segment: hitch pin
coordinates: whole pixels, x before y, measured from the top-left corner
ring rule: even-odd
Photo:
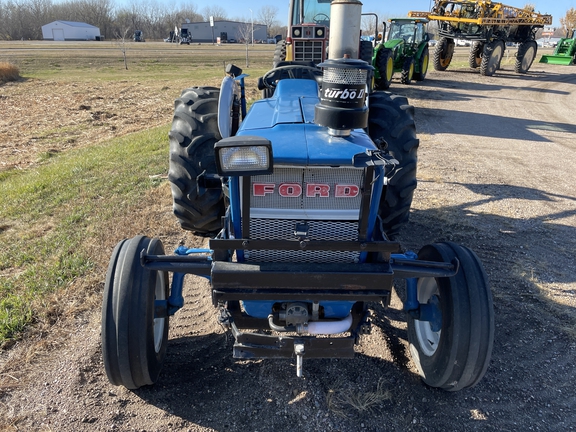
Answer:
[[[295,343],[294,346],[294,351],[296,355],[296,367],[297,377],[300,378],[302,377],[303,365],[304,344],[302,343]]]

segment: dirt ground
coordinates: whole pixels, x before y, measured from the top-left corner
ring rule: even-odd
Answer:
[[[467,69],[430,72],[424,82],[406,86],[394,81],[392,91],[407,95],[416,109],[417,127],[420,139],[418,185],[410,221],[400,236],[404,247],[415,250],[432,241],[453,240],[476,251],[487,269],[494,296],[496,331],[492,361],[485,377],[476,387],[451,394],[426,387],[419,379],[407,349],[406,324],[397,295],[387,311],[373,305],[373,333],[363,337],[353,360],[304,360],[304,379],[296,378],[294,360],[235,361],[232,357],[232,342],[218,325],[206,282],[189,276],[185,289],[186,306],[172,318],[167,359],[157,385],[135,391],[109,385],[103,369],[100,340],[100,309],[59,321],[43,341],[28,340],[0,353],[0,428],[17,431],[176,431],[488,431],[564,431],[576,428],[576,373],[573,366],[576,352],[576,190],[576,124],[573,113],[576,102],[576,76],[572,67],[535,64],[527,75],[519,76],[508,67],[487,78]],[[161,83],[155,89],[139,93],[137,101],[122,102],[140,87],[129,82],[89,89],[60,88],[26,105],[19,96],[29,82],[0,86],[0,161],[6,166],[32,163],[45,151],[61,151],[67,146],[85,145],[98,139],[171,121],[172,101],[181,91]],[[156,217],[152,233],[161,237],[169,250],[185,236],[190,247],[206,241],[174,230],[169,188],[166,184],[154,193]],[[96,122],[101,125],[40,148],[34,126],[51,121],[50,116],[58,110],[56,117],[72,124]],[[19,110],[18,139],[10,135],[11,123],[3,113]],[[7,157],[15,152],[30,152],[30,157]],[[56,99],[56,92],[69,91],[63,102]]]

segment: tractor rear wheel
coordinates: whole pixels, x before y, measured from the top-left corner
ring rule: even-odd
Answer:
[[[420,260],[451,263],[456,257],[460,265],[457,274],[451,277],[439,278],[429,277],[419,278],[417,285],[418,302],[437,308],[441,317],[439,322],[421,321],[408,315],[408,337],[410,353],[424,382],[430,386],[450,391],[456,391],[473,386],[484,376],[490,361],[494,338],[494,316],[492,296],[485,271],[478,257],[469,249],[450,242],[427,245],[417,254]]]
[[[496,40],[489,43],[484,46],[484,50],[482,55],[482,59],[480,67],[480,71],[481,75],[486,76],[492,76],[500,67],[500,63],[502,59],[505,48],[504,43],[500,40]]]
[[[385,196],[381,199],[379,211],[385,233],[391,239],[396,237],[403,225],[407,223],[414,192],[416,188],[417,151],[419,144],[416,134],[414,118],[414,108],[408,102],[406,97],[386,92],[377,91],[369,95],[369,116],[368,133],[372,140],[377,143],[384,141],[380,148],[386,148],[391,155],[400,162],[388,184]]]
[[[469,66],[474,69],[480,67],[482,60],[482,54],[484,46],[483,42],[476,41],[472,43],[469,54]]]
[[[175,110],[172,127],[169,133],[170,143],[170,163],[168,176],[171,186],[173,198],[173,211],[183,229],[192,231],[201,235],[215,235],[221,228],[221,218],[225,211],[223,194],[221,188],[212,188],[200,191],[197,184],[197,177],[204,172],[208,174],[216,174],[216,168],[214,149],[214,144],[221,139],[217,121],[219,89],[211,87],[193,87],[183,91],[181,97],[175,100]]]
[[[521,43],[516,56],[515,67],[515,73],[527,73],[531,66],[536,56],[537,52],[537,43],[533,40]]]
[[[151,385],[157,380],[165,358],[168,336],[169,316],[155,317],[155,300],[167,300],[169,289],[168,272],[148,270],[141,266],[140,255],[143,250],[152,255],[164,255],[164,249],[160,240],[141,236],[119,242],[114,251],[107,272],[103,299],[101,333],[104,365],[109,381],[115,385],[122,385],[129,389],[136,389],[145,385]]]
[[[455,44],[454,39],[450,38],[442,37],[436,45],[433,58],[433,62],[435,70],[439,71],[443,71],[447,69],[452,59],[454,51]]]
[[[401,83],[406,85],[410,84],[414,76],[415,63],[413,57],[407,57],[404,61],[402,68],[401,75]]]
[[[276,43],[273,59],[273,68],[276,68],[280,62],[282,62],[286,61],[286,40],[282,40]]]
[[[426,76],[429,64],[429,50],[427,46],[425,46],[418,60],[418,65],[417,70],[419,71],[414,73],[414,79],[417,81],[423,81]]]

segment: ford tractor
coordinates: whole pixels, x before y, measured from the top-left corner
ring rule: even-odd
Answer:
[[[273,90],[270,97],[259,100],[246,110],[244,76],[239,68],[229,64],[220,87],[189,87],[176,100],[170,138],[169,180],[173,198],[173,211],[183,229],[208,237],[204,250],[180,245],[173,254],[166,254],[161,240],[141,235],[120,241],[112,253],[106,277],[102,311],[102,348],[106,375],[112,384],[134,389],[163,380],[161,370],[167,352],[169,320],[184,304],[183,285],[207,277],[216,318],[233,336],[232,356],[238,360],[292,358],[298,376],[306,376],[305,363],[327,358],[354,358],[355,347],[371,329],[371,304],[389,305],[395,280],[406,279],[402,299],[407,321],[409,352],[425,384],[452,392],[476,385],[485,374],[490,360],[494,335],[494,317],[491,291],[481,261],[469,248],[450,242],[430,243],[416,253],[403,250],[398,240],[399,229],[407,222],[415,188],[418,140],[415,133],[414,111],[405,97],[371,91],[371,65],[359,58],[361,3],[355,0],[334,0],[331,5],[330,55],[316,67],[294,62],[281,66],[284,75],[273,69],[260,79],[264,86]]]

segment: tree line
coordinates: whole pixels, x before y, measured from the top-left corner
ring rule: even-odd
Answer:
[[[211,16],[216,20],[224,20],[250,22],[253,18],[255,23],[267,25],[269,35],[282,34],[282,27],[277,20],[277,8],[270,6],[263,7],[252,17],[229,17],[221,6],[207,6],[200,11],[192,2],[182,6],[171,5],[154,0],[142,2],[134,0],[127,6],[118,7],[110,0],[67,0],[57,3],[50,0],[0,0],[0,40],[35,40],[42,39],[42,26],[56,20],[84,22],[99,28],[102,36],[109,40],[137,30],[142,30],[146,39],[162,39],[168,37],[170,31],[185,22],[207,22]]]

